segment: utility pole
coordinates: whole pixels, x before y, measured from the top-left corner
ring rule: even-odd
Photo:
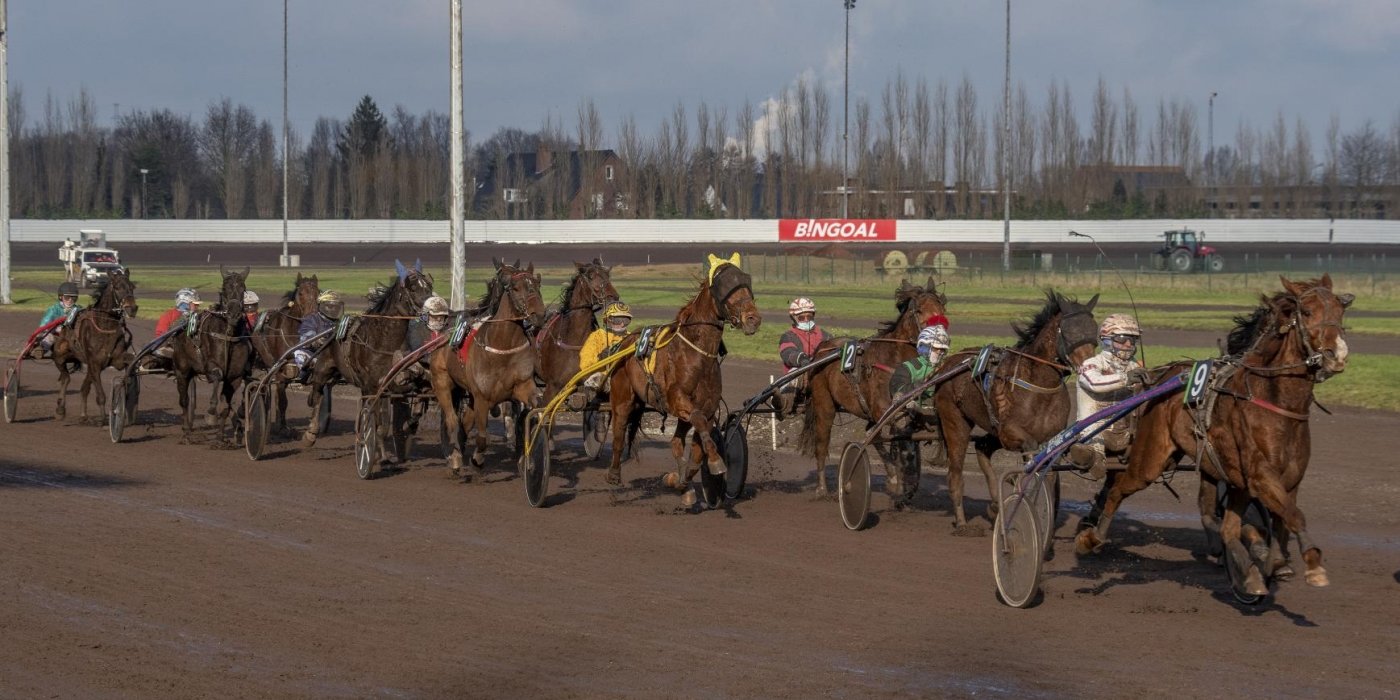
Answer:
[[[1011,7],[1010,0],[1005,1],[1005,58],[1004,81],[1004,114],[1003,137],[1002,180],[1004,206],[1003,247],[1002,262],[1004,271],[1009,271],[1011,267],[1010,242],[1010,171],[1009,162],[1011,145],[1010,140],[1011,126],[1009,79],[1010,63],[1010,37]]]
[[[8,39],[7,0],[0,0],[0,304],[11,305],[10,199],[9,126],[8,121]]]
[[[843,165],[841,189],[842,196],[841,219],[848,218],[849,210],[849,141],[848,137],[849,129],[849,47],[850,25],[850,11],[854,7],[856,0],[843,0],[845,12],[845,50],[844,73],[843,122]]]
[[[464,236],[465,202],[463,84],[462,0],[451,0],[451,113],[450,118],[451,142],[450,147],[451,169],[451,292],[450,303],[452,309],[459,310],[466,307],[465,284],[465,247]]]
[[[283,181],[282,216],[282,250],[280,260],[280,266],[285,267],[291,266],[288,243],[289,196],[288,192],[289,186],[289,119],[288,80],[289,76],[288,61],[288,8],[289,0],[284,0],[283,65],[283,102],[282,139]]]

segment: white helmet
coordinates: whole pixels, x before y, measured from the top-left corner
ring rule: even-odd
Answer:
[[[442,297],[434,295],[425,300],[423,307],[424,312],[430,316],[445,316],[450,314],[450,309],[449,302]]]
[[[1115,335],[1142,336],[1137,320],[1128,314],[1111,314],[1104,319],[1099,332],[1100,338]]]
[[[256,305],[259,304],[260,300],[257,294],[251,290],[245,290],[242,302],[244,306]]]
[[[790,316],[794,316],[805,313],[816,314],[816,308],[814,303],[810,298],[804,297],[799,297],[791,301],[789,308],[789,312]]]
[[[950,347],[950,337],[945,326],[939,325],[935,325],[924,328],[920,333],[918,337],[917,346],[946,350]]]
[[[198,293],[194,288],[183,288],[177,291],[176,300],[176,304],[194,304],[200,301]]]

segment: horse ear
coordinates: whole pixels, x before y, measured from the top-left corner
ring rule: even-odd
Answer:
[[[1348,307],[1354,302],[1355,295],[1350,293],[1345,293],[1337,296],[1344,309]]]
[[[1280,277],[1281,283],[1284,289],[1295,295],[1301,294],[1302,286],[1290,280],[1281,274]]]
[[[317,284],[319,286],[318,274],[313,274],[311,278],[312,282]]]
[[[1096,293],[1090,300],[1086,305],[1086,310],[1092,311],[1096,305],[1100,295]]]
[[[1327,272],[1319,279],[1318,286],[1327,288],[1328,289],[1332,289],[1334,285],[1330,276],[1330,272]]]
[[[395,267],[399,280],[402,281],[406,279],[407,275],[407,269],[399,259],[395,259]]]
[[[605,267],[601,256],[595,256],[592,263],[600,267]]]
[[[512,267],[516,269],[520,269],[521,263],[521,262],[520,258],[517,258],[515,262],[512,266]]]
[[[219,268],[221,275],[221,277],[226,278],[229,276],[223,264],[220,264]]]
[[[502,261],[496,257],[492,255],[492,262],[495,270],[499,271],[503,265]]]
[[[534,266],[532,261],[528,266],[525,271],[532,274],[534,273]]]
[[[245,279],[249,276],[251,271],[250,266],[245,265],[245,268],[242,274],[243,279]]]
[[[925,286],[925,289],[930,290],[936,290],[936,286],[933,276],[928,276]]]
[[[587,265],[586,263],[580,263],[576,261],[572,261],[578,271],[582,271]]]

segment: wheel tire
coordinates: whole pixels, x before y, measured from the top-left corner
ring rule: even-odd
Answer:
[[[324,438],[327,434],[331,419],[333,399],[333,387],[328,383],[324,388],[321,400],[317,407],[317,435]]]
[[[3,399],[3,407],[5,422],[11,423],[15,420],[20,389],[20,383],[19,372],[17,366],[13,366],[6,371]]]
[[[548,428],[539,425],[544,415],[538,411],[528,411],[517,421],[522,441],[528,442],[528,449],[522,447],[519,459],[522,480],[525,486],[527,501],[531,507],[538,508],[544,506],[548,491],[548,482],[550,471],[550,437]]]
[[[1218,254],[1211,254],[1206,259],[1205,264],[1208,271],[1212,273],[1222,273],[1225,268],[1225,262],[1222,256]]]
[[[1168,259],[1168,266],[1171,271],[1181,273],[1189,272],[1192,268],[1193,260],[1191,253],[1187,250],[1183,249],[1177,249],[1171,253]]]
[[[127,376],[123,374],[114,378],[109,398],[109,437],[114,444],[121,442],[128,416],[127,411]]]
[[[357,473],[360,479],[367,480],[374,478],[378,466],[379,458],[378,429],[378,412],[373,404],[366,403],[361,411],[356,429],[355,454]]]
[[[871,489],[871,476],[869,452],[861,443],[849,442],[843,451],[838,468],[836,488],[840,513],[843,523],[848,530],[858,531],[864,528],[868,520]]]
[[[743,496],[746,485],[748,462],[748,447],[746,430],[739,420],[730,420],[721,433],[723,442],[719,443],[726,464],[725,485],[725,497],[731,499],[737,499]]]
[[[1012,493],[1003,500],[994,525],[992,544],[993,571],[999,596],[1003,603],[1016,608],[1025,608],[1032,605],[1039,590],[1039,582],[1043,558],[1042,540],[1036,526],[1035,504],[1023,501],[1021,494]]]
[[[245,450],[250,460],[256,461],[260,459],[265,452],[267,442],[271,427],[271,421],[269,412],[270,400],[271,396],[257,389],[258,385],[251,385],[245,395],[244,403],[245,409]]]

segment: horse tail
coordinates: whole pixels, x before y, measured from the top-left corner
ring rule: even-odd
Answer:
[[[804,407],[803,423],[798,442],[801,455],[815,457],[816,451],[816,429],[819,418],[817,414],[815,397],[818,376],[813,376],[809,382],[809,395]]]

